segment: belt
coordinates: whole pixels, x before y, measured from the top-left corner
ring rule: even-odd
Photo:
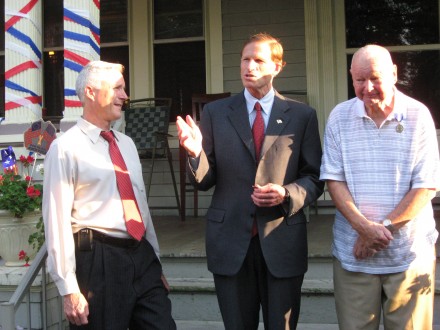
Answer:
[[[94,230],[90,230],[91,236],[92,239],[100,242],[106,244],[118,247],[129,248],[134,248],[138,247],[141,241],[137,241],[136,239],[128,238],[119,238],[110,236],[103,233],[99,231]],[[78,236],[78,232],[73,235]]]

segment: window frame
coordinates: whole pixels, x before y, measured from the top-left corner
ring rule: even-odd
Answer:
[[[322,138],[328,116],[335,105],[346,100],[348,96],[348,86],[351,82],[347,74],[347,55],[353,54],[358,48],[346,48],[345,19],[345,10],[344,1],[334,0],[328,1],[312,0],[304,1],[305,9],[306,66],[307,74],[307,100],[309,104],[317,110],[320,131]],[[440,51],[440,43],[436,44],[401,46],[386,46],[392,52],[396,52],[432,50]],[[440,10],[440,0],[439,0],[439,12]]]
[[[153,47],[154,43],[153,26],[153,18],[154,14],[152,1],[138,0],[129,0],[130,4],[129,17],[129,25],[130,59],[131,67],[137,69],[132,71],[130,77],[131,93],[130,97],[134,99],[149,97],[154,97],[154,74]],[[223,62],[221,0],[203,0],[204,20],[204,32],[206,68],[206,91],[209,93],[223,92]],[[162,42],[167,42],[171,40],[168,39]],[[189,42],[194,38],[188,38]],[[179,37],[179,42],[183,41]]]

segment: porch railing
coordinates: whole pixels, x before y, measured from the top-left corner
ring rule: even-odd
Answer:
[[[41,274],[42,278],[41,283],[41,290],[42,294],[41,299],[42,325],[42,329],[47,329],[47,287],[45,262],[47,257],[47,248],[45,244],[43,244],[28,270],[23,277],[20,283],[8,302],[0,303],[0,330],[16,330],[15,319],[15,314],[22,303],[25,297],[27,297],[26,301],[27,309],[27,329],[32,329],[31,324],[31,300],[30,289],[33,282],[41,269]],[[62,329],[62,317],[60,317],[58,325],[58,329]],[[61,316],[62,316],[61,306],[59,309]]]

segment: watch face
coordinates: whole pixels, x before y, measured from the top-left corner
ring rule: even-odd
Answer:
[[[391,220],[387,219],[385,220],[384,220],[382,224],[386,227],[390,225],[392,225],[392,224]]]

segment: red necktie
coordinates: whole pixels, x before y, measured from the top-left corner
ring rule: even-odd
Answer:
[[[116,176],[117,184],[121,199],[123,208],[127,231],[131,236],[140,241],[145,232],[145,227],[141,217],[137,203],[128,171],[125,163],[118,146],[117,146],[114,135],[111,131],[102,131],[101,135],[109,144],[109,151],[111,159],[113,163]]]
[[[256,102],[254,107],[256,111],[256,117],[253,124],[252,130],[255,147],[256,161],[258,165],[260,158],[260,153],[264,138],[264,127],[265,129],[264,121],[262,115],[262,109],[260,103]],[[258,234],[258,230],[257,226],[256,215],[254,218],[252,230],[252,238]]]
[[[260,153],[264,138],[264,127],[265,127],[263,118],[262,114],[262,110],[261,106],[259,102],[256,102],[254,107],[256,111],[256,116],[253,125],[252,130],[255,147],[256,159],[257,163],[259,162],[260,158]]]

